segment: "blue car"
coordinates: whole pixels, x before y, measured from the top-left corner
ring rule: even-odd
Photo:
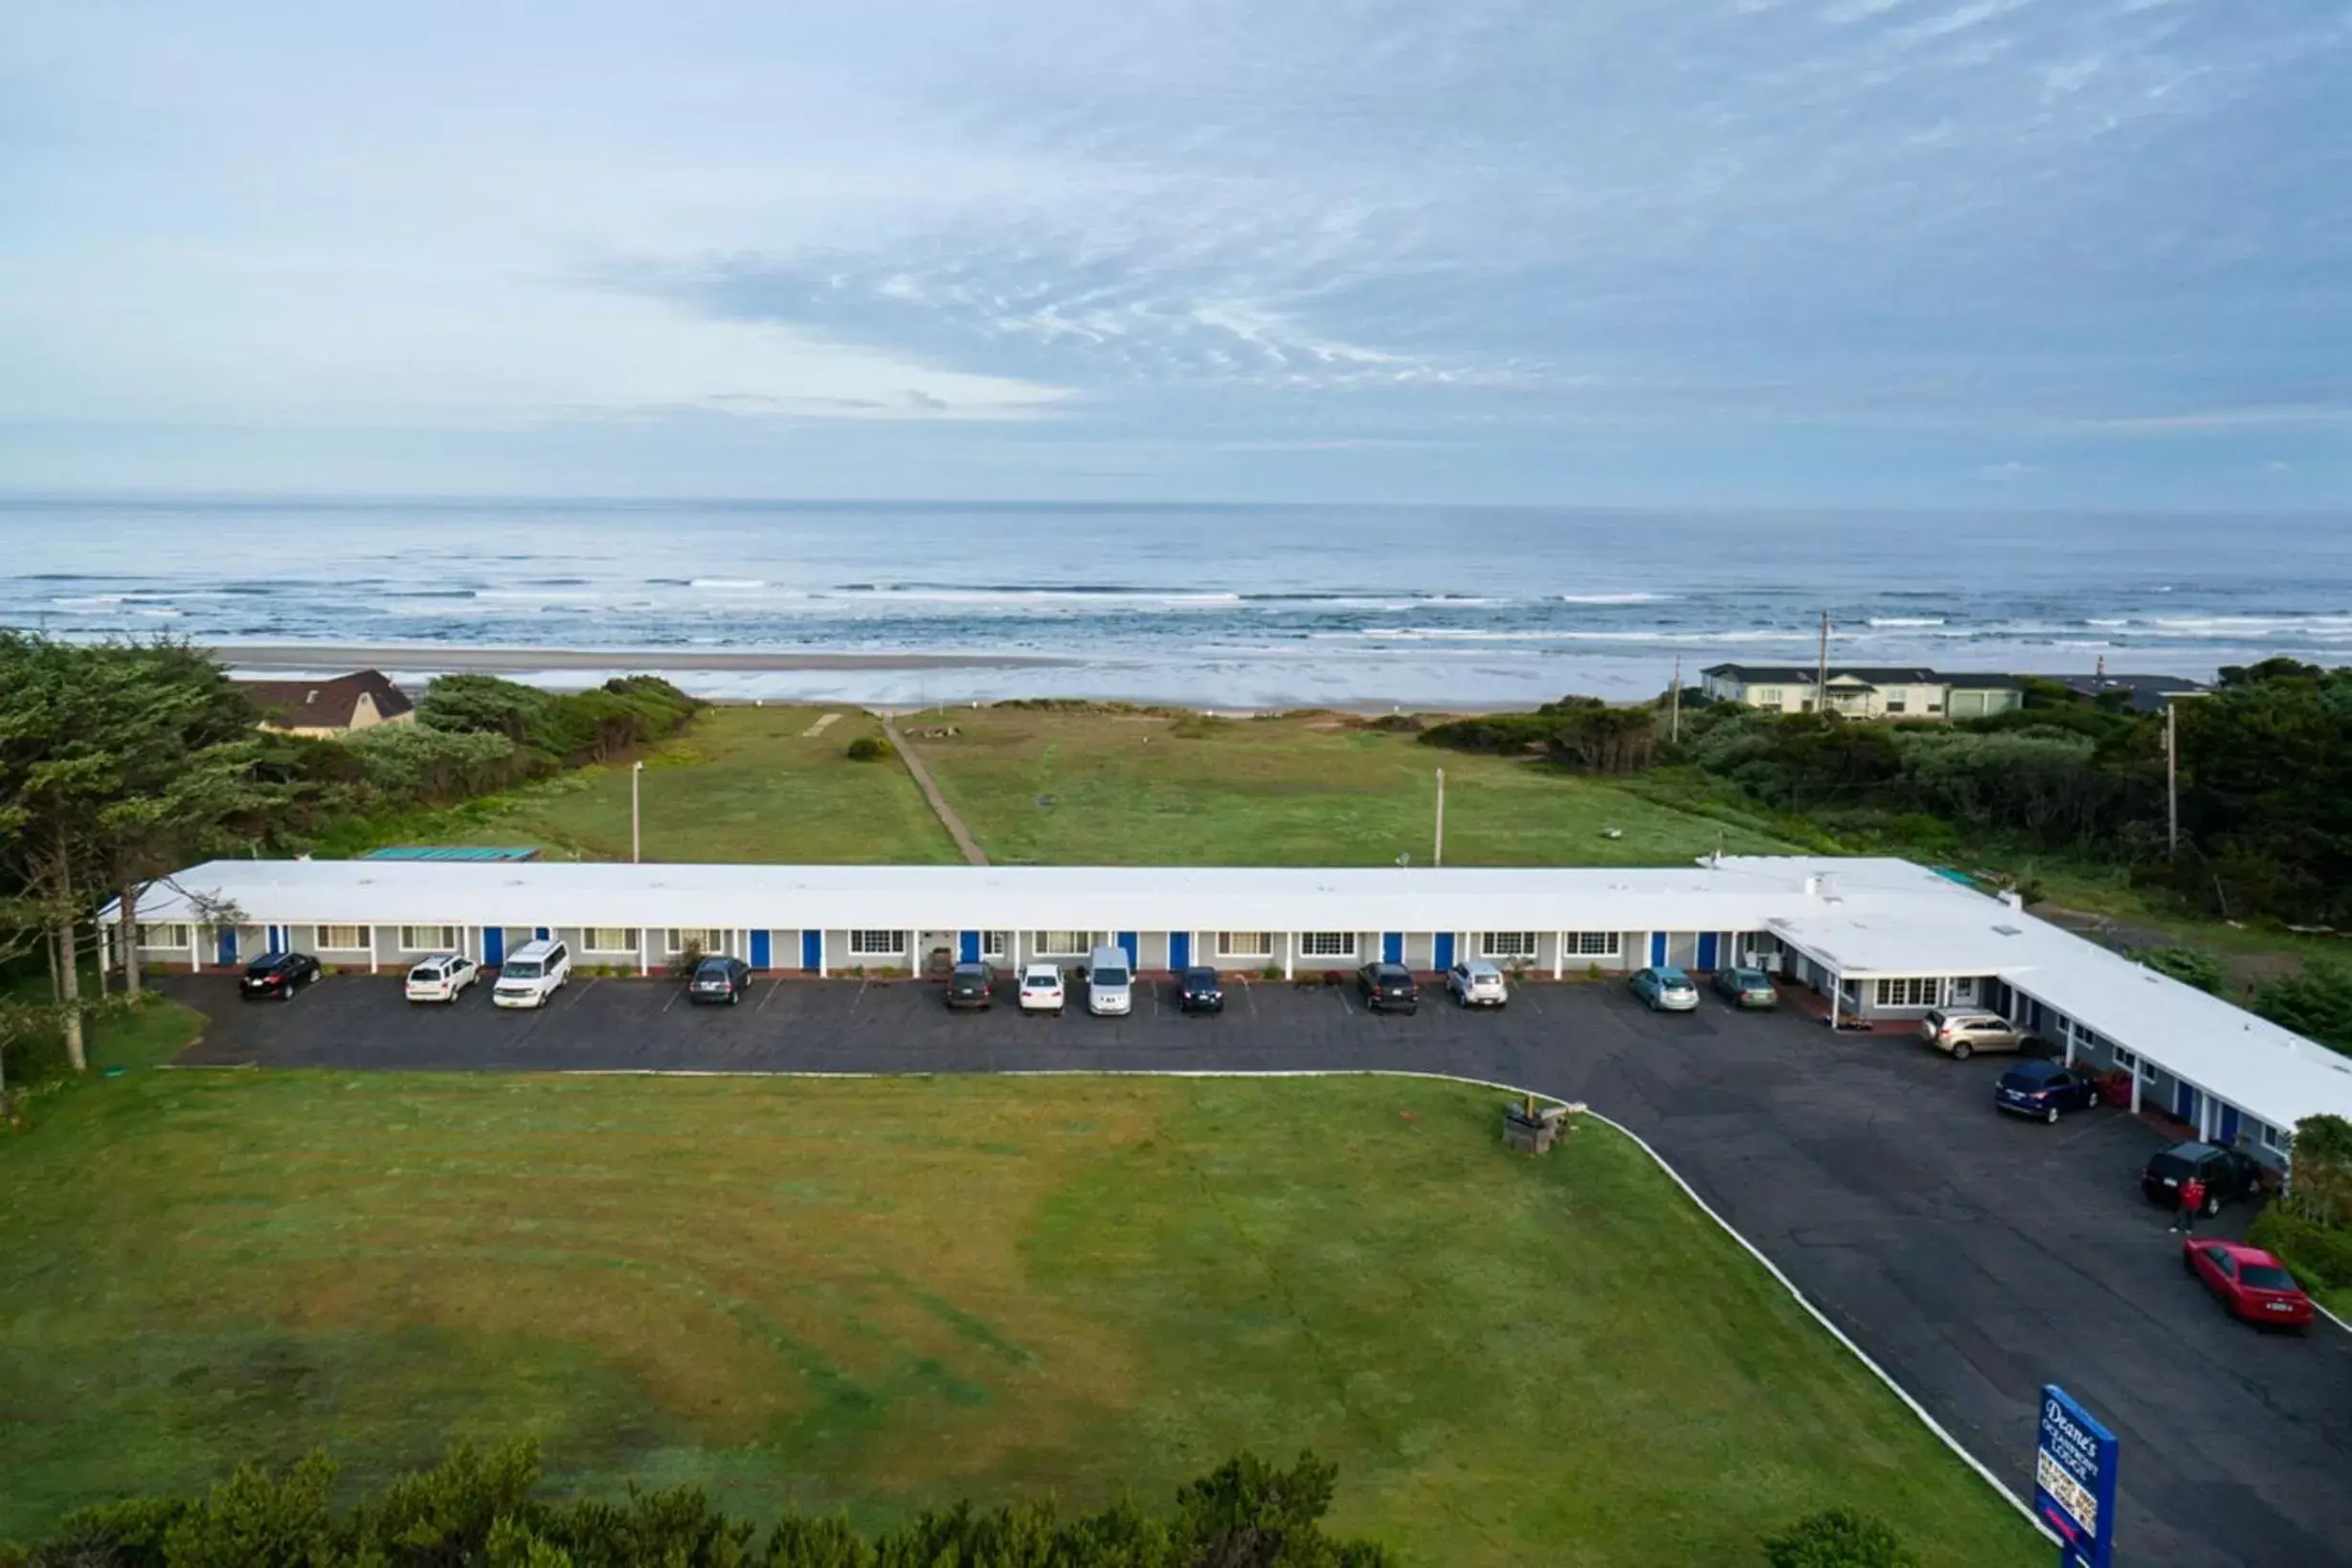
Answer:
[[[2032,1116],[2054,1125],[2065,1112],[2090,1109],[2099,1103],[2095,1085],[2086,1074],[2049,1061],[2032,1059],[2004,1073],[1995,1085],[1994,1101],[1997,1109],[2012,1113]]]
[[[1698,991],[1689,975],[1677,966],[1656,966],[1639,970],[1630,977],[1629,987],[1633,995],[1653,1011],[1694,1011],[1698,1005]]]

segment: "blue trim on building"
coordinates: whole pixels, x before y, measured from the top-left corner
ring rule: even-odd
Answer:
[[[1388,963],[1401,963],[1403,959],[1403,932],[1383,932],[1381,938],[1381,960]]]
[[[801,969],[814,974],[822,968],[822,932],[818,930],[802,930],[801,935]]]
[[[1179,972],[1192,964],[1192,933],[1188,931],[1169,932],[1170,968]]]
[[[1455,961],[1456,936],[1451,932],[1438,932],[1435,937],[1433,960],[1436,968],[1441,971],[1451,969]]]
[[[750,931],[750,962],[752,969],[764,971],[772,968],[772,932],[764,928]]]

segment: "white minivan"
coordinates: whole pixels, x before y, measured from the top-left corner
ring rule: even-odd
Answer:
[[[1116,946],[1103,946],[1092,949],[1087,967],[1087,1006],[1089,1013],[1098,1016],[1126,1016],[1131,1011],[1132,974],[1125,950]]]
[[[544,1006],[569,978],[570,955],[564,943],[559,940],[535,940],[520,948],[504,959],[491,996],[495,1006],[513,1008],[536,1008]]]

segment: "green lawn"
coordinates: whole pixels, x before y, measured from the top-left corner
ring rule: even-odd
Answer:
[[[136,1489],[195,1489],[240,1457],[284,1459],[323,1444],[359,1483],[429,1459],[450,1439],[538,1434],[561,1484],[703,1481],[741,1511],[841,1505],[868,1524],[948,1499],[1051,1490],[1074,1507],[1167,1490],[1244,1445],[1279,1456],[1310,1445],[1343,1466],[1336,1526],[1391,1539],[1421,1564],[1749,1562],[1758,1534],[1820,1506],[1855,1503],[1900,1521],[1926,1563],[1972,1568],[2044,1561],[2040,1541],[1620,1136],[1589,1127],[1542,1162],[1499,1148],[1492,1093],[1423,1081],[918,1080],[843,1082],[142,1072],[74,1094],[33,1134],[0,1143],[11,1201],[0,1215],[0,1535],[40,1533],[74,1504]]]
[[[900,725],[991,860],[1008,863],[1386,864],[1404,853],[1426,864],[1432,849],[1436,769],[1446,772],[1445,861],[1448,864],[1647,864],[1688,862],[1720,844],[1733,854],[1784,851],[1789,846],[1765,833],[1652,803],[1606,782],[1574,777],[1533,763],[1445,751],[1328,714],[1215,721],[997,707],[955,712],[953,738],[921,739],[935,725],[913,719]]]
[[[854,706],[769,706],[714,707],[648,761],[641,784],[643,856],[651,862],[953,862],[954,848],[906,773],[895,761],[851,762],[842,753],[853,737],[881,733],[878,723]],[[626,860],[630,852],[630,769],[591,767],[496,799],[400,826],[394,841],[539,845],[553,859]],[[827,712],[839,716],[818,735],[806,733]]]

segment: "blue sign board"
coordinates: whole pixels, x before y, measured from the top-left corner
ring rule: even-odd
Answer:
[[[2054,1383],[2043,1387],[2035,1468],[2034,1504],[2036,1513],[2061,1540],[2063,1568],[2110,1568],[2114,1544],[2117,1453],[2117,1438]]]

